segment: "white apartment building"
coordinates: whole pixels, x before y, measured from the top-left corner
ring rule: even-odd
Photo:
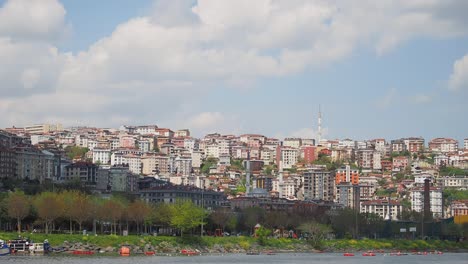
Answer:
[[[76,135],[75,140],[75,145],[81,147],[88,147],[88,138],[82,135]]]
[[[142,135],[147,135],[152,134],[154,135],[156,133],[156,129],[159,128],[155,125],[149,125],[145,126],[137,126],[135,129],[135,133]]]
[[[434,138],[436,139],[432,139],[429,143],[429,149],[434,152],[447,153],[454,153],[458,151],[458,141],[454,139],[448,138]]]
[[[461,176],[446,176],[438,180],[441,180],[444,187],[452,187],[462,189],[468,189],[468,176],[464,176],[460,175]]]
[[[278,169],[284,169],[291,169],[297,162],[299,157],[299,153],[298,149],[293,148],[289,147],[278,147],[277,151],[277,155],[276,160],[277,158],[277,165],[281,164],[281,168]]]
[[[205,150],[206,157],[220,158],[219,157],[219,147],[217,143],[213,143],[206,145]]]
[[[198,150],[194,150],[191,154],[192,162],[192,167],[195,168],[200,168],[203,162],[204,154],[203,152]]]
[[[142,152],[147,152],[151,151],[151,144],[149,140],[139,140],[137,141],[138,147]]]
[[[375,150],[379,152],[380,153],[385,153],[386,151],[386,144],[385,139],[376,139],[374,140],[375,146]]]
[[[371,200],[369,201],[365,201],[361,203],[360,210],[361,213],[373,213],[378,215],[386,220],[397,220],[400,218],[403,207],[398,201],[392,200]]]
[[[111,162],[111,150],[109,149],[105,149],[93,148],[92,153],[93,159],[93,163],[108,164],[112,163]]]
[[[190,176],[192,171],[192,159],[190,158],[185,158],[177,157],[174,162],[174,173],[179,176]]]
[[[226,139],[219,139],[218,141],[217,139],[218,149],[219,147],[218,153],[218,157],[221,156],[231,156],[230,145],[231,147],[230,140]]]
[[[354,140],[350,139],[342,139],[344,140],[339,140],[339,144],[338,147],[341,148],[354,148],[356,143],[355,142]]]
[[[273,163],[274,161],[274,155],[275,151],[266,148],[262,148],[261,152],[260,153],[260,158],[264,163],[264,164],[268,165]]]
[[[303,177],[301,176],[290,176],[282,180],[273,179],[272,183],[273,191],[277,191],[279,194],[280,198],[293,199],[298,199],[297,195],[301,196],[302,194],[302,197],[304,192],[303,181]]]
[[[464,140],[464,150],[468,150],[468,138],[467,138],[465,139]]]
[[[110,146],[112,150],[114,150],[120,148],[120,139],[115,137],[114,139],[114,137],[109,139],[110,143]]]
[[[63,131],[63,128],[61,124],[34,124],[36,125],[25,126],[24,128],[26,133],[33,134],[41,134],[58,131]]]
[[[298,148],[302,146],[302,139],[300,138],[285,138],[283,142],[283,146],[287,147]]]
[[[199,148],[199,140],[194,138],[185,138],[184,141],[184,148],[188,150],[191,154],[194,150],[198,150]]]
[[[33,145],[37,145],[39,143],[51,140],[52,138],[53,137],[46,135],[42,135],[38,134],[36,135],[31,135],[30,140],[31,138],[31,144]]]
[[[122,159],[123,164],[128,164],[128,165],[130,172],[134,173],[135,174],[141,174],[142,172],[142,165],[141,156],[132,154],[126,154],[128,155],[124,155]]]
[[[430,210],[435,218],[442,217],[442,189],[434,187],[430,187]],[[410,191],[411,203],[411,209],[418,212],[422,212],[424,208],[424,187],[416,187]]]
[[[417,174],[419,175],[414,175],[414,182],[419,185],[423,185],[425,181],[425,179],[429,179],[431,184],[432,183],[434,182],[434,177],[432,175],[428,174]]]
[[[98,147],[98,141],[93,139],[92,141],[92,139],[88,139],[87,143],[87,147],[89,150],[93,150],[93,149]]]
[[[377,151],[374,151],[373,154],[373,159],[372,163],[373,162],[372,166],[373,170],[380,170],[382,169],[381,160],[381,152]]]
[[[190,137],[190,133],[189,129],[179,129],[181,130],[177,130],[174,134],[175,137]]]

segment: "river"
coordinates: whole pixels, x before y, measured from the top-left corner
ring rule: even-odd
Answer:
[[[167,264],[180,263],[211,263],[215,264],[228,263],[240,263],[244,264],[269,263],[293,264],[328,263],[361,264],[371,263],[372,264],[389,263],[416,264],[421,263],[468,264],[468,253],[446,253],[442,255],[422,255],[390,256],[380,254],[374,257],[364,257],[358,254],[354,257],[345,257],[341,254],[335,253],[309,254],[303,253],[285,253],[274,255],[248,255],[242,254],[212,255],[187,257],[183,256],[143,256],[121,257],[103,257],[105,256],[80,257],[59,255],[55,256],[12,256],[0,257],[0,263],[29,264],[122,264],[130,263],[135,264],[148,264],[163,263]]]

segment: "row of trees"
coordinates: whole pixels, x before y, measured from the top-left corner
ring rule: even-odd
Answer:
[[[105,199],[77,191],[45,192],[31,196],[18,191],[0,194],[0,226],[7,227],[15,224],[19,233],[23,230],[22,225],[26,224],[29,231],[35,228],[43,229],[45,233],[58,230],[67,230],[71,233],[85,229],[98,233],[118,234],[125,230],[135,233],[152,233],[155,227],[171,228],[181,234],[192,232],[199,234],[201,226],[209,233],[217,230],[246,235],[252,234],[256,224],[260,224],[272,234],[283,233],[292,229],[296,234],[298,230],[310,234],[309,238],[322,238],[329,233],[333,233],[337,238],[352,237],[367,237],[372,238],[391,237],[399,233],[400,223],[386,221],[375,214],[363,214],[351,209],[344,209],[327,211],[318,207],[304,205],[291,207],[286,210],[267,210],[257,207],[252,207],[241,210],[232,210],[228,208],[218,208],[213,211],[209,212],[187,200],[182,200],[172,204],[149,204],[138,199],[134,200],[121,196],[115,196]],[[425,235],[447,235],[456,236],[467,235],[468,231],[460,226],[439,224],[425,227]],[[421,216],[414,212],[404,212],[404,218],[413,226],[421,221]]]
[[[181,201],[175,204],[168,205],[164,204],[152,205],[140,200],[131,201],[123,197],[114,196],[108,199],[104,199],[77,191],[64,191],[59,193],[51,192],[44,192],[30,197],[19,191],[9,193],[1,199],[1,206],[2,214],[9,217],[3,221],[14,220],[19,233],[22,229],[22,222],[26,219],[30,227],[44,227],[44,232],[49,233],[51,229],[55,231],[57,223],[61,226],[68,221],[69,232],[73,234],[76,224],[81,233],[85,224],[92,226],[95,233],[99,223],[103,234],[104,225],[110,225],[112,234],[116,234],[118,226],[121,231],[123,226],[128,230],[132,228],[138,233],[145,232],[148,225],[157,224],[176,228],[182,232],[201,225],[208,215],[204,209],[196,206],[191,201]]]

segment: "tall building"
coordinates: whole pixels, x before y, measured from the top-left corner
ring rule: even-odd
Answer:
[[[297,149],[290,147],[278,146],[276,152],[276,163],[280,170],[283,169],[288,169],[292,168],[292,166],[296,164],[298,160],[299,154]]]
[[[16,165],[17,167],[16,158],[16,153],[14,149],[5,147],[1,145],[0,146],[0,178],[16,178],[16,174],[17,170]]]
[[[360,186],[356,184],[356,185],[352,184],[349,182],[341,182],[335,185],[336,191],[335,202],[344,206],[347,207],[359,210],[360,206]]]
[[[429,194],[429,198],[430,210],[435,218],[442,217],[442,189],[435,187],[430,187]],[[424,195],[424,187],[416,187],[410,191],[411,203],[411,209],[418,212],[423,212],[425,200]]]
[[[342,182],[347,182],[355,185],[359,184],[359,170],[357,169],[353,169],[348,165],[344,166],[346,167],[342,167],[336,170],[335,175],[335,183],[336,185]]]
[[[333,201],[334,183],[334,175],[329,171],[324,170],[326,169],[321,169],[317,168],[304,173],[304,198],[310,200],[318,200]]]
[[[315,161],[317,157],[316,154],[317,154],[316,147],[314,146],[302,146],[300,150],[302,151],[301,156],[306,164],[309,164]]]

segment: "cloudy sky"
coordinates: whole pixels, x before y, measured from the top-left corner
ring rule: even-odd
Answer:
[[[359,139],[383,137],[389,139],[407,136],[422,136],[427,139],[444,136],[462,139],[468,137],[468,7],[468,1],[450,0],[384,0],[378,1],[302,0],[212,0],[187,1],[113,0],[0,0],[0,127],[18,126],[46,122],[60,122],[66,126],[85,125],[116,128],[122,124],[153,124],[174,129],[190,128],[197,137],[209,132],[234,133],[261,133],[275,137],[295,136],[314,137],[317,125],[317,114],[320,103],[327,138],[352,138]]]

